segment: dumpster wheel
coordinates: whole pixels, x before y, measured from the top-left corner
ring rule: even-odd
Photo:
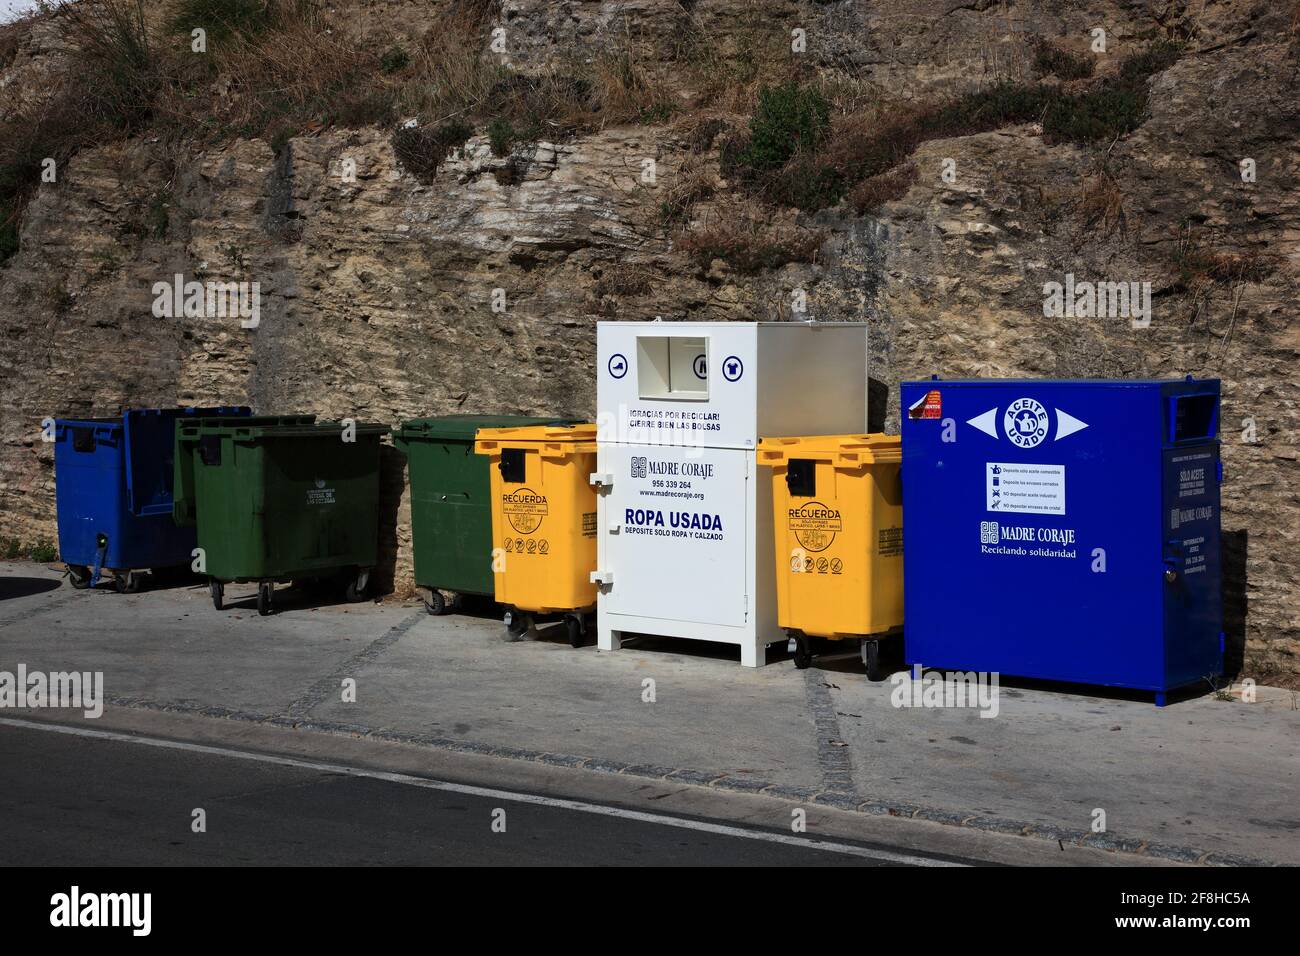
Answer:
[[[89,567],[84,565],[67,564],[66,569],[66,573],[69,579],[69,582],[74,589],[85,589],[89,586],[91,577],[91,571]]]
[[[445,597],[439,589],[435,588],[431,588],[428,597],[423,600],[428,614],[437,616],[444,614],[447,609],[447,603]]]
[[[224,610],[224,584],[216,579],[211,579],[209,585],[210,593],[215,610],[220,611]]]
[[[813,656],[808,637],[801,632],[794,631],[790,632],[790,639],[794,644],[792,658],[797,669],[805,669],[810,666]]]
[[[877,682],[883,679],[884,675],[879,661],[880,645],[878,640],[864,639],[861,643],[860,648],[862,661],[866,668],[867,676],[870,681]]]
[[[274,583],[270,581],[264,581],[258,583],[257,606],[259,616],[267,616],[271,614]]]
[[[132,594],[140,592],[142,581],[142,576],[133,571],[128,570],[114,573],[114,584],[117,591],[122,594]]]
[[[565,615],[565,624],[570,645],[573,649],[581,648],[585,643],[585,631],[581,616],[576,614]]]
[[[512,642],[520,640],[529,629],[531,622],[528,616],[512,608],[507,615],[506,623],[507,641]]]
[[[369,569],[363,569],[348,577],[344,590],[344,595],[347,602],[352,603],[359,603],[364,600],[369,578]]]

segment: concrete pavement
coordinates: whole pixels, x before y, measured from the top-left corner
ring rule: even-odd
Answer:
[[[611,654],[570,649],[560,634],[507,645],[499,621],[470,616],[428,617],[413,603],[315,606],[308,596],[277,595],[278,615],[260,619],[249,604],[216,613],[202,587],[181,587],[127,596],[57,587],[58,571],[24,563],[0,563],[0,668],[103,670],[112,713],[195,719],[205,713],[264,728],[314,729],[446,754],[521,761],[738,795],[760,790],[770,798],[843,811],[863,822],[899,816],[936,824],[950,836],[1028,834],[1015,840],[1058,848],[1081,840],[1113,859],[1230,862],[1245,858],[1300,863],[1300,816],[1296,809],[1300,713],[1287,695],[1260,694],[1264,703],[1248,704],[1200,695],[1158,710],[1146,699],[1036,685],[1002,686],[999,716],[986,720],[967,710],[894,708],[889,683],[871,685],[851,658],[824,658],[804,673],[785,660],[755,671],[740,668],[728,647],[642,638]],[[1097,809],[1106,811],[1107,834],[1089,833]],[[356,681],[356,702],[343,699],[344,680]]]

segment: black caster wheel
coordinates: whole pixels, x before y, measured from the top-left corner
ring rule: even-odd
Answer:
[[[795,646],[793,651],[792,658],[797,669],[805,669],[810,666],[813,656],[808,638],[801,633],[792,635],[791,639]]]
[[[424,602],[427,612],[431,615],[438,616],[446,613],[447,607],[447,602],[443,594],[437,589],[432,589]]]
[[[879,642],[875,640],[864,640],[861,645],[861,656],[866,669],[867,676],[870,681],[876,682],[882,680],[884,676],[879,660],[880,650]]]
[[[258,586],[257,605],[257,611],[260,616],[267,616],[271,614],[272,608],[272,599],[274,586],[272,582],[260,582]]]
[[[511,642],[520,640],[528,630],[529,622],[526,616],[517,611],[509,611],[506,615],[506,625],[507,641]]]
[[[352,603],[359,603],[365,599],[369,575],[365,572],[359,572],[354,576],[349,577],[345,586],[344,595],[347,602]]]
[[[75,589],[86,589],[89,585],[91,576],[91,572],[89,567],[82,565],[74,565],[70,564],[66,566],[66,572],[71,586]]]
[[[224,610],[224,586],[222,582],[212,579],[209,583],[209,588],[212,601],[215,610],[220,611]]]
[[[585,645],[585,636],[581,619],[575,616],[567,616],[565,622],[568,638],[571,647],[575,649],[580,648]]]
[[[142,575],[136,573],[132,571],[117,572],[114,576],[114,584],[117,591],[122,594],[133,594],[138,593],[141,587],[142,579]]]

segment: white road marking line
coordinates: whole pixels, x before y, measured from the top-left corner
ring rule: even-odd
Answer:
[[[394,772],[382,771],[166,739],[12,718],[0,718],[0,725],[153,747],[384,781],[440,791],[574,811],[739,838],[836,853],[874,860],[918,866],[943,867],[962,867],[968,864],[885,850],[738,827],[542,795],[461,784]]]

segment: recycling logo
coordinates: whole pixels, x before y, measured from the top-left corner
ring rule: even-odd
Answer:
[[[841,515],[839,510],[828,506],[818,501],[811,501],[803,505],[790,508],[788,512],[788,526],[801,547],[807,551],[814,552],[826,551],[834,541],[837,533],[843,530]]]
[[[502,497],[502,510],[511,527],[519,534],[530,535],[539,527],[548,512],[547,497],[525,487]],[[523,540],[516,540],[516,551],[523,551],[525,547]],[[533,546],[532,551],[536,547],[535,542],[530,542]]]
[[[1008,439],[1019,448],[1032,448],[1038,445],[1046,438],[1049,428],[1049,418],[1046,408],[1034,399],[1023,398],[1009,404],[1004,416],[1003,429]]]

